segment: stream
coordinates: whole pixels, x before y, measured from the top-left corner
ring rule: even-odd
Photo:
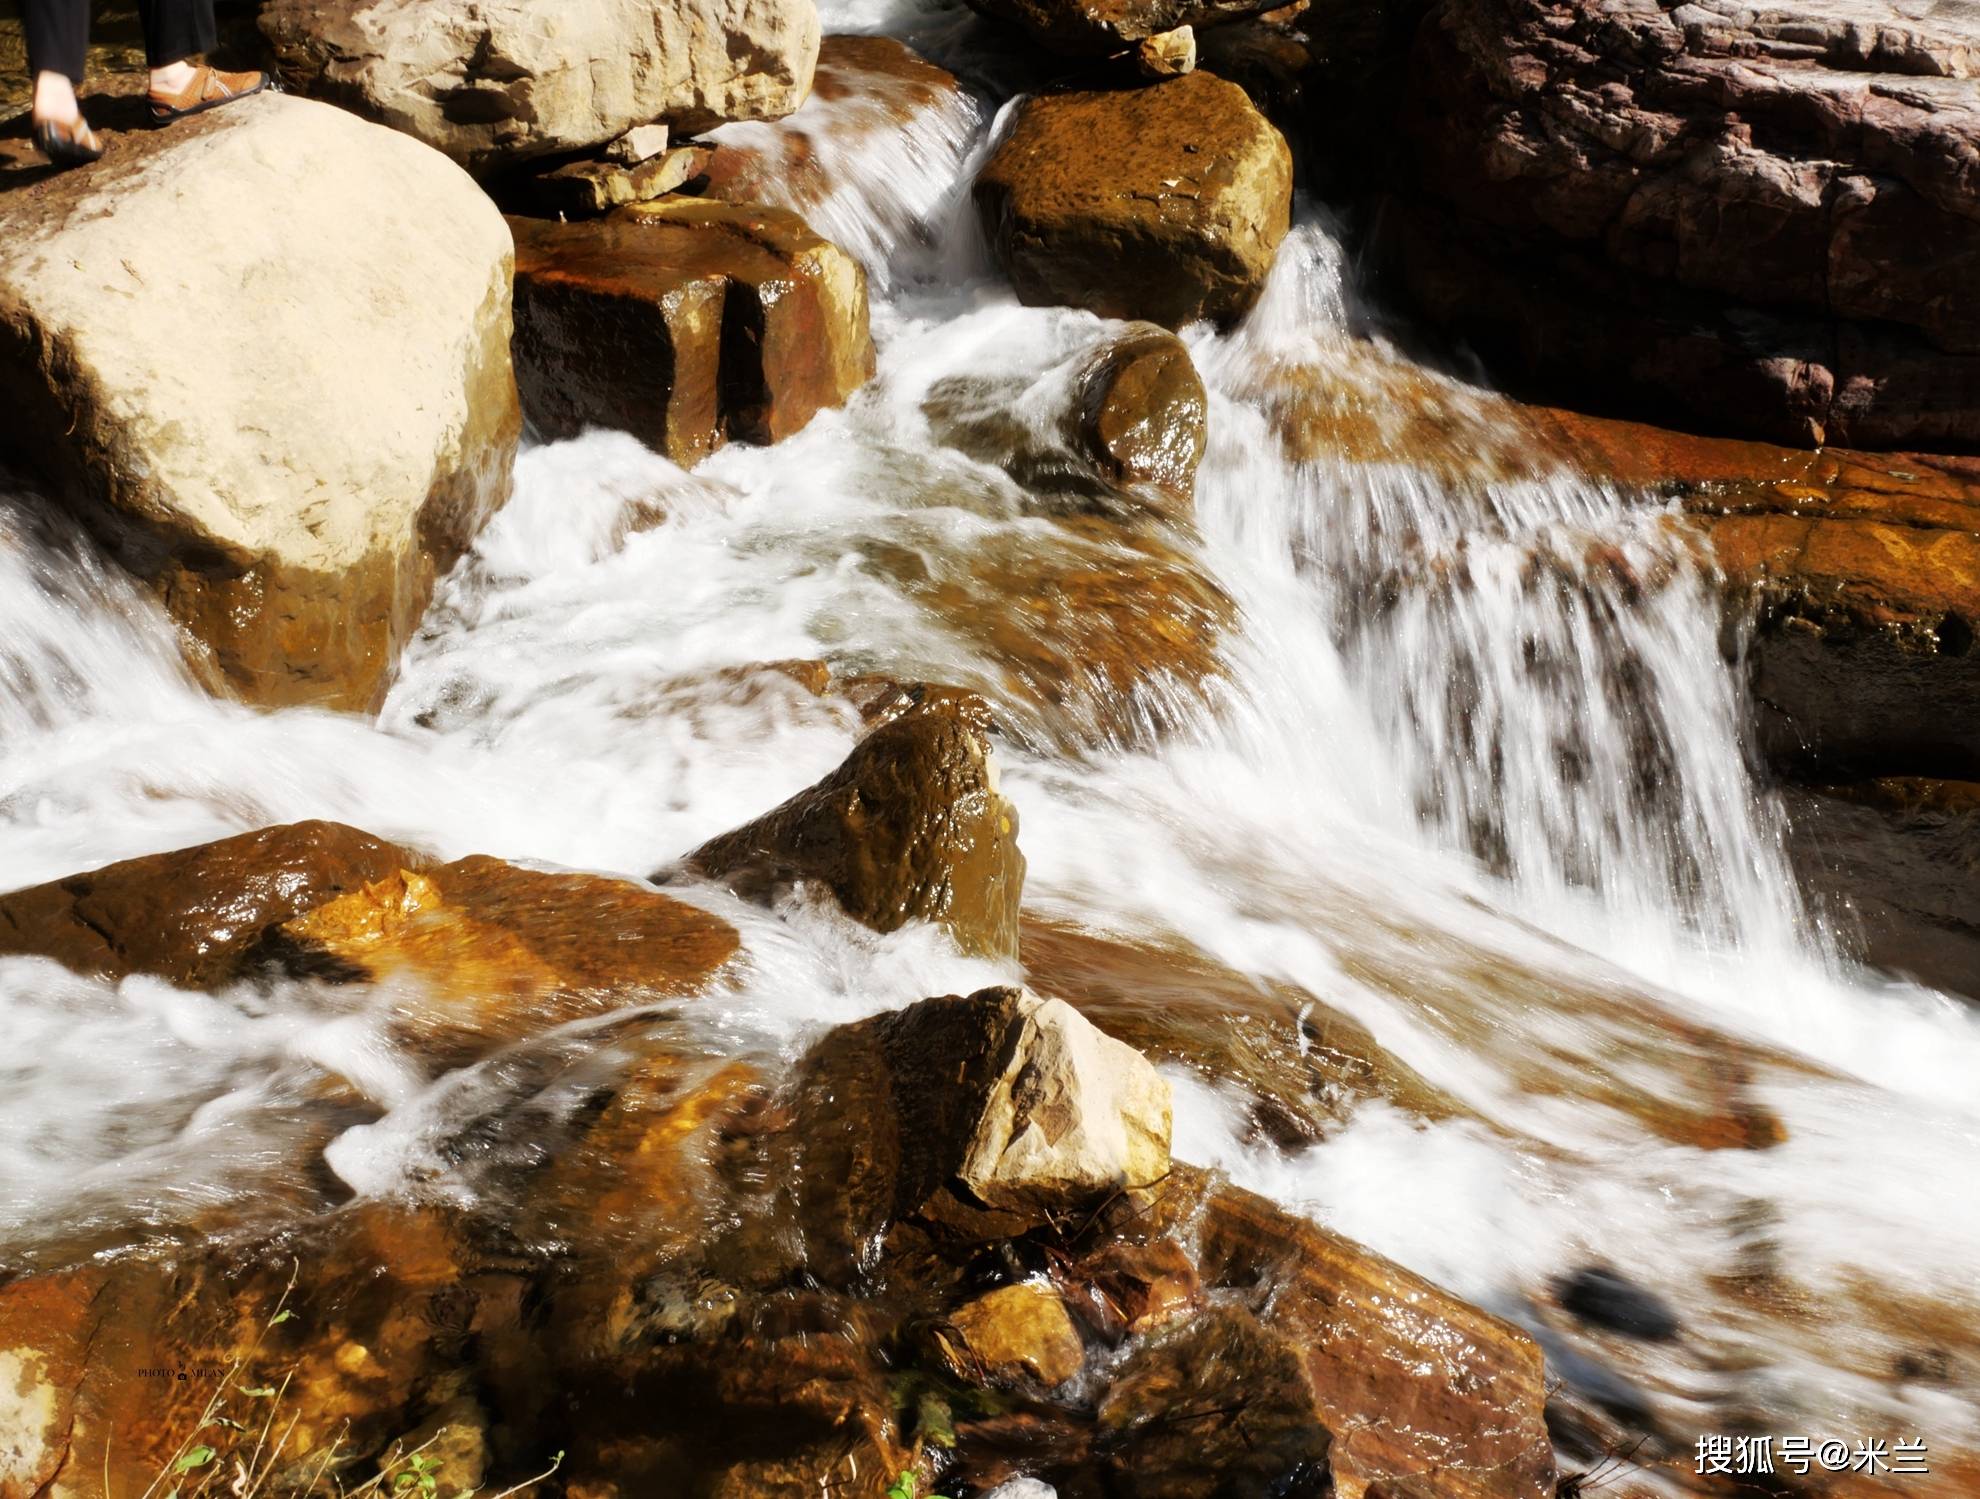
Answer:
[[[1081,311],[1020,308],[987,263],[966,188],[1005,111],[968,96],[899,130],[865,130],[823,100],[781,124],[723,126],[718,141],[812,131],[835,189],[805,212],[868,265],[880,372],[851,402],[775,448],[728,447],[689,475],[620,433],[524,447],[513,498],[443,584],[377,718],[227,704],[189,674],[163,611],[12,480],[0,509],[0,877],[9,888],[277,822],[328,817],[419,848],[641,877],[831,771],[862,732],[853,708],[755,664],[798,660],[979,690],[998,711],[1003,791],[1020,810],[1027,920],[1088,930],[1235,974],[1265,997],[1268,1045],[1305,1052],[1317,1012],[1347,1017],[1410,1079],[1342,1100],[1318,1141],[1262,1129],[1246,1078],[1171,1061],[1176,1148],[1536,1332],[1570,1396],[1634,1429],[1927,1440],[1934,1456],[1980,1445],[1980,1014],[1856,966],[1796,894],[1778,810],[1750,769],[1739,666],[1726,658],[1716,587],[1669,507],[1530,460],[1503,401],[1384,342],[1327,210],[1303,201],[1262,303],[1235,329],[1185,334],[1212,403],[1193,515],[1139,520],[1140,552],[1084,530],[1082,566],[1125,565],[1118,609],[1037,617],[1003,595],[1062,555],[1064,510],[944,437],[960,411],[1046,433],[1089,354],[1120,329]],[[182,1228],[308,1211],[354,1193],[476,1193],[514,1136],[485,1122],[559,1107],[595,1038],[591,1020],[436,1077],[378,1019],[392,999],[307,984],[193,995],[145,978],[98,984],[36,959],[0,959],[0,1261],[51,1259]],[[756,909],[709,885],[675,887],[741,929],[744,956],[720,992],[679,1010],[679,1024],[711,1052],[791,1058],[827,1024],[1017,975],[957,954],[930,928],[876,937],[819,908]],[[1159,591],[1155,565],[1205,579],[1234,606],[1208,674],[1105,671]],[[1561,1311],[1559,1284],[1594,1265],[1656,1290],[1680,1325],[1666,1342],[1620,1338]],[[958,69],[971,25],[945,9],[828,5],[826,31],[889,31]],[[1711,1148],[1726,1110],[1772,1121],[1765,1148]],[[324,1078],[366,1100],[326,1126]]]

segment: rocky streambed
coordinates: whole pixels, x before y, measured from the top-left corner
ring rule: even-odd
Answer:
[[[1980,1483],[1980,1232],[1958,1189],[1980,1164],[1973,629],[1980,472],[1970,450],[1975,25],[1965,6],[1388,3],[911,6],[275,3],[228,7],[227,47],[278,64],[290,89],[161,133],[127,130],[129,49],[109,33],[106,162],[51,178],[13,130],[0,149],[0,1069],[0,1494],[1139,1495],[1960,1494]],[[1789,1462],[1794,1440],[1842,1442],[1843,1461]]]

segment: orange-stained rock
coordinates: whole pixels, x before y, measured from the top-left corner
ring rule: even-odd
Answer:
[[[934,1334],[941,1358],[961,1379],[999,1383],[1028,1380],[1047,1387],[1060,1386],[1079,1372],[1084,1360],[1084,1347],[1059,1292],[1047,1283],[1026,1280],[990,1291],[955,1309]]]
[[[240,977],[250,950],[266,928],[390,874],[416,856],[355,829],[331,822],[313,821],[269,827],[203,845],[131,859],[0,897],[0,952],[43,955],[78,971],[119,979],[134,973],[149,973],[186,988],[210,988]]]
[[[703,845],[684,861],[691,872],[724,881],[747,898],[768,899],[803,882],[830,892],[848,916],[878,931],[894,931],[912,921],[936,921],[965,951],[988,956],[1015,956],[1024,863],[1016,842],[1016,811],[998,794],[988,738],[973,717],[931,703],[881,725],[832,774],[763,816]]]
[[[515,217],[517,376],[525,411],[547,433],[563,437],[595,424],[626,430],[681,464],[692,464],[728,440],[775,442],[803,427],[821,408],[840,405],[874,371],[874,351],[868,328],[865,274],[858,264],[786,209],[676,198],[628,206],[598,220],[567,224]]]
[[[1020,299],[1028,305],[1077,305],[1109,317],[1142,318],[1176,329],[1201,317],[1232,322],[1255,302],[1290,222],[1291,156],[1284,140],[1238,87],[1203,71],[1136,89],[1040,94],[1021,102],[1013,128],[978,177],[973,194],[989,238]]]
[[[1238,1188],[1214,1186],[1200,1173],[1178,1166],[1164,1214],[1201,1203],[1200,1271],[1206,1288],[1235,1291],[1264,1324],[1296,1348],[1321,1418],[1338,1439],[1329,1454],[1337,1494],[1357,1497],[1369,1484],[1426,1481],[1450,1499],[1552,1499],[1556,1471],[1544,1417],[1547,1384],[1541,1350],[1525,1333],[1359,1246]]]
[[[528,869],[478,855],[424,871],[401,869],[279,925],[262,946],[289,969],[344,981],[374,981],[403,976],[419,981],[400,1003],[403,1023],[422,1038],[472,1048],[545,1029],[584,1014],[695,992],[735,954],[740,938],[731,926],[708,913],[628,880]]]

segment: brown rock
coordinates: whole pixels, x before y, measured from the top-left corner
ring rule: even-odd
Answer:
[[[375,981],[402,974],[421,981],[399,1004],[399,1023],[422,1040],[424,1053],[453,1061],[575,1018],[647,999],[695,993],[736,953],[736,930],[718,918],[628,880],[526,869],[481,855],[421,871],[401,868],[282,923],[266,935],[257,951],[286,968],[343,981]]]
[[[1048,1283],[1026,1281],[1005,1286],[976,1298],[954,1311],[936,1334],[943,1360],[960,1379],[998,1383],[1029,1380],[1050,1388],[1062,1384],[1079,1372],[1084,1360],[1084,1348],[1061,1297]]]
[[[1484,346],[1509,373],[1639,410],[1792,444],[1974,444],[1980,433],[1980,111],[1971,76],[1980,30],[1966,11],[1863,0],[1812,7],[1742,7],[1727,0],[1673,7],[1650,0],[1443,0],[1417,35],[1407,126],[1416,162],[1407,207],[1389,215],[1397,265],[1430,316]]]
[[[699,147],[689,145],[666,149],[628,164],[608,159],[589,159],[566,163],[525,181],[515,190],[530,212],[551,218],[580,219],[598,217],[617,207],[650,200],[674,192],[702,172],[710,153]]]
[[[468,177],[428,149],[325,106],[269,94],[163,133],[132,133],[90,170],[47,175],[0,200],[0,408],[10,413],[0,443],[24,456],[133,572],[150,584],[220,679],[250,701],[368,710],[377,704],[434,585],[491,511],[507,499],[520,424],[510,360],[510,242],[497,214]],[[224,339],[186,337],[194,325],[227,329]]]
[[[1209,1194],[1202,1226],[1201,1272],[1207,1287],[1238,1291],[1264,1324],[1296,1349],[1321,1422],[1342,1438],[1328,1454],[1337,1491],[1348,1493],[1372,1484],[1428,1480],[1448,1499],[1551,1499],[1556,1473],[1545,1421],[1546,1381],[1542,1353],[1526,1334],[1356,1245],[1236,1188],[1224,1187]],[[1199,1188],[1185,1176],[1176,1186],[1186,1197]]]
[[[1862,782],[1785,789],[1790,828],[1789,847],[1802,882],[1823,905],[1826,917],[1865,962],[1980,1002],[1980,784],[1915,777],[1888,777]]]
[[[1201,1304],[1201,1288],[1196,1269],[1183,1249],[1171,1238],[1141,1244],[1124,1238],[1113,1240],[1068,1272],[1075,1304],[1081,1316],[1103,1337],[1115,1343],[1131,1335],[1149,1335],[1192,1314]]]
[[[1235,1493],[1284,1495],[1289,1499],[1324,1499],[1336,1492],[1329,1476],[1329,1456],[1335,1445],[1326,1414],[1309,1386],[1298,1346],[1241,1307],[1220,1307],[1138,1349],[1123,1365],[1099,1406],[1097,1417],[1112,1487],[1132,1499],[1215,1499]]]
[[[1168,1170],[1168,1087],[1138,1055],[1090,1030],[1063,1004],[1039,1002],[1011,989],[992,989],[964,998],[936,998],[832,1032],[805,1057],[796,1086],[794,1135],[802,1158],[790,1173],[812,1272],[836,1284],[866,1270],[891,1224],[908,1218],[974,1242],[1017,1233],[1060,1214],[1090,1211],[1098,1201],[1120,1199],[1158,1179]]]
[[[822,407],[840,404],[873,370],[864,275],[859,266],[785,210],[675,199],[632,205],[600,221],[568,225],[512,218],[516,247],[516,352],[523,402],[531,420],[553,435],[569,435],[591,423],[625,429],[685,465],[731,439],[773,443],[802,427]]]
[[[893,931],[912,921],[936,921],[969,953],[1014,957],[1024,862],[1016,845],[1016,811],[996,792],[995,773],[984,730],[969,717],[932,703],[886,723],[863,740],[837,771],[759,819],[704,844],[684,861],[691,872],[725,882],[749,899],[767,899],[802,882],[829,890],[849,917],[878,931]]]
[[[119,979],[146,972],[184,988],[211,989],[240,976],[248,956],[266,928],[393,874],[414,856],[357,830],[333,823],[314,821],[271,827],[195,847],[132,859],[0,897],[0,951],[48,956],[79,972]]]
[[[1022,104],[1011,133],[986,165],[973,190],[988,235],[1022,302],[1081,306],[1109,317],[1142,318],[1174,328],[1200,318],[1233,321],[1256,300],[1290,220],[1291,158],[1283,139],[1236,85],[1200,72],[1134,90],[1038,95]]]
[[[921,408],[938,440],[1006,471],[1024,488],[1027,508],[1045,514],[1091,513],[1132,518],[1143,511],[1161,514],[1186,513],[1207,438],[1207,396],[1185,346],[1172,333],[1142,324],[1121,336],[1102,336],[1083,348],[1075,345],[1065,359],[1036,376],[954,375],[933,382]]]

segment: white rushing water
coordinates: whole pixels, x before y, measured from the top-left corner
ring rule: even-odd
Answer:
[[[1034,912],[1199,954],[1349,1016],[1452,1105],[1435,1122],[1373,1100],[1321,1143],[1290,1152],[1257,1137],[1236,1085],[1177,1069],[1177,1154],[1214,1163],[1485,1305],[1535,1322],[1555,1276],[1608,1264],[1667,1295],[1687,1326],[1680,1345],[1648,1352],[1551,1331],[1556,1355],[1592,1353],[1647,1390],[1675,1430],[1751,1417],[1770,1429],[1972,1443],[1974,1384],[1892,1377],[1914,1334],[1890,1305],[1922,1300],[1974,1337],[1980,1208],[1960,1186],[1980,1178],[1980,1025],[1961,1005],[1854,971],[1804,912],[1739,738],[1742,706],[1708,581],[1657,506],[1570,475],[1428,461],[1398,446],[1311,455],[1287,437],[1288,391],[1316,385],[1380,425],[1413,401],[1440,401],[1481,452],[1506,433],[1495,401],[1350,335],[1352,289],[1325,217],[1305,209],[1259,308],[1236,330],[1187,335],[1213,403],[1192,528],[1169,538],[1237,607],[1208,696],[1160,687],[1134,703],[1040,699],[973,624],[1006,606],[972,560],[1055,556],[1066,533],[1010,475],[943,440],[945,413],[991,407],[1046,433],[1086,355],[1120,329],[1080,312],[1019,308],[986,267],[962,194],[994,113],[971,102],[910,132],[848,139],[844,106],[805,111],[840,188],[812,216],[872,265],[880,374],[850,403],[774,449],[728,448],[689,475],[617,433],[526,450],[513,499],[442,588],[377,720],[219,703],[187,676],[159,610],[19,491],[0,514],[0,883],[10,888],[275,822],[325,816],[450,857],[473,852],[639,876],[829,771],[858,737],[857,714],[776,674],[721,671],[793,658],[978,687],[999,703]],[[202,1211],[282,1199],[303,1153],[359,1192],[449,1181],[448,1133],[529,1085],[498,1065],[435,1078],[391,1043],[362,998],[311,988],[189,996],[147,979],[106,987],[33,960],[0,960],[0,1255],[90,1222],[169,1226]],[[769,914],[690,888],[744,931],[746,957],[730,991],[696,1011],[711,1047],[795,1049],[823,1024],[1010,975],[957,957],[930,931],[871,938],[822,913]],[[1772,1150],[1704,1149],[1644,1122],[1650,1103],[1698,1112],[1727,1077],[1786,1131]],[[1796,1285],[1822,1310],[1814,1324],[1767,1317],[1724,1288],[1758,1273]],[[327,1139],[306,1132],[294,1106],[327,1075],[366,1101]],[[940,42],[960,25],[949,11],[888,8],[840,21]]]

